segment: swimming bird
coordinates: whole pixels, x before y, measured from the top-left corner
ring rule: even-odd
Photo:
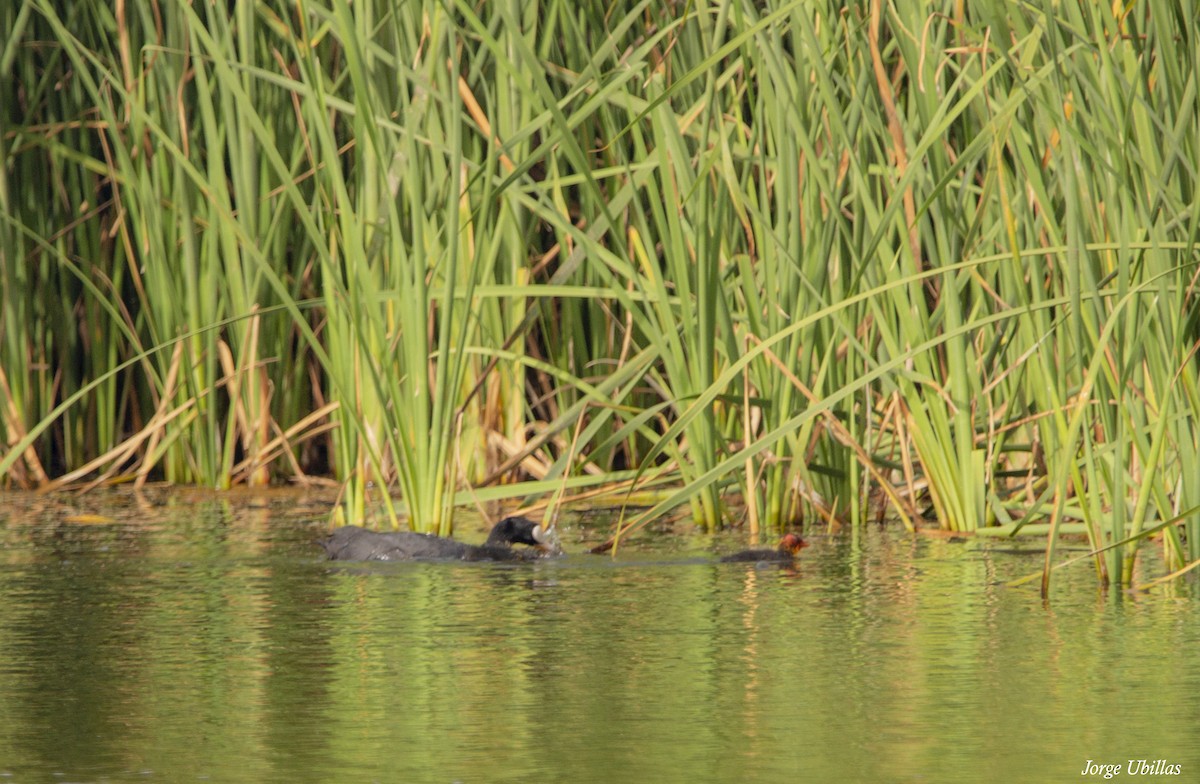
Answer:
[[[754,549],[737,552],[720,558],[720,562],[767,562],[790,563],[799,551],[808,545],[801,537],[793,533],[788,533],[782,537],[776,549]]]
[[[431,560],[501,561],[524,560],[537,556],[535,552],[511,549],[510,544],[518,543],[546,549],[554,549],[552,536],[542,526],[524,517],[507,517],[494,525],[484,545],[472,545],[433,535],[407,531],[389,532],[375,532],[356,526],[344,526],[337,529],[328,537],[318,542],[326,551],[331,560],[367,561]]]

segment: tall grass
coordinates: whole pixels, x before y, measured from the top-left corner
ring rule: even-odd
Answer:
[[[469,499],[536,496],[565,480],[570,488],[677,480],[659,505],[622,525],[624,533],[681,504],[706,528],[744,519],[753,530],[898,516],[908,526],[1009,535],[1047,524],[1047,586],[1059,533],[1080,530],[1090,538],[1101,578],[1130,583],[1150,531],[1172,571],[1200,561],[1197,317],[1197,16],[1186,4],[929,4],[908,0],[837,3],[353,3],[117,6],[115,10],[31,0],[5,10],[0,68],[3,321],[0,334],[0,430],[8,446],[0,465],[10,485],[149,476],[221,486],[334,473],[344,491],[343,516],[449,533],[455,505]]]

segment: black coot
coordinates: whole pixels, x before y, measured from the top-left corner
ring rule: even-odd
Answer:
[[[406,531],[394,532],[375,532],[356,526],[345,526],[337,529],[329,537],[318,542],[324,547],[331,560],[349,560],[353,561],[438,560],[496,561],[523,560],[536,556],[536,552],[510,549],[510,543],[519,543],[542,548],[551,547],[551,537],[541,526],[524,517],[508,517],[496,524],[483,545],[472,545],[433,535]]]
[[[721,562],[773,562],[790,563],[803,547],[808,546],[806,542],[796,534],[788,533],[780,541],[776,549],[755,549],[742,551],[725,556],[720,559]]]

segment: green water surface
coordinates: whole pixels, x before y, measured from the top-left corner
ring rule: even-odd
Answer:
[[[795,570],[714,563],[712,554],[745,544],[743,538],[668,537],[650,541],[616,559],[579,554],[599,535],[577,525],[563,531],[568,558],[533,564],[330,564],[310,542],[323,531],[322,505],[286,493],[257,500],[164,494],[153,502],[122,500],[100,520],[80,516],[82,505],[0,497],[0,782],[1056,782],[1105,780],[1082,772],[1086,764],[1165,760],[1179,775],[1121,775],[1112,780],[1200,782],[1200,603],[1186,586],[1165,594],[1100,593],[1086,564],[1065,574],[1049,606],[1032,589],[1003,587],[1000,581],[1038,569],[1040,558],[871,527],[858,537],[815,535]]]

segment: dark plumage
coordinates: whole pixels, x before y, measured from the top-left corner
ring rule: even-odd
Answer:
[[[437,536],[406,531],[394,532],[376,532],[355,526],[345,526],[337,529],[329,537],[318,542],[325,549],[331,560],[367,561],[432,560],[501,561],[524,560],[535,555],[529,551],[518,551],[510,548],[511,542],[540,547],[547,546],[551,541],[548,533],[539,525],[523,517],[508,517],[495,524],[484,545],[472,545]]]
[[[796,534],[788,533],[780,541],[776,549],[755,549],[742,551],[725,556],[720,559],[721,562],[776,562],[787,563],[792,561],[802,548],[808,546],[806,542]]]

